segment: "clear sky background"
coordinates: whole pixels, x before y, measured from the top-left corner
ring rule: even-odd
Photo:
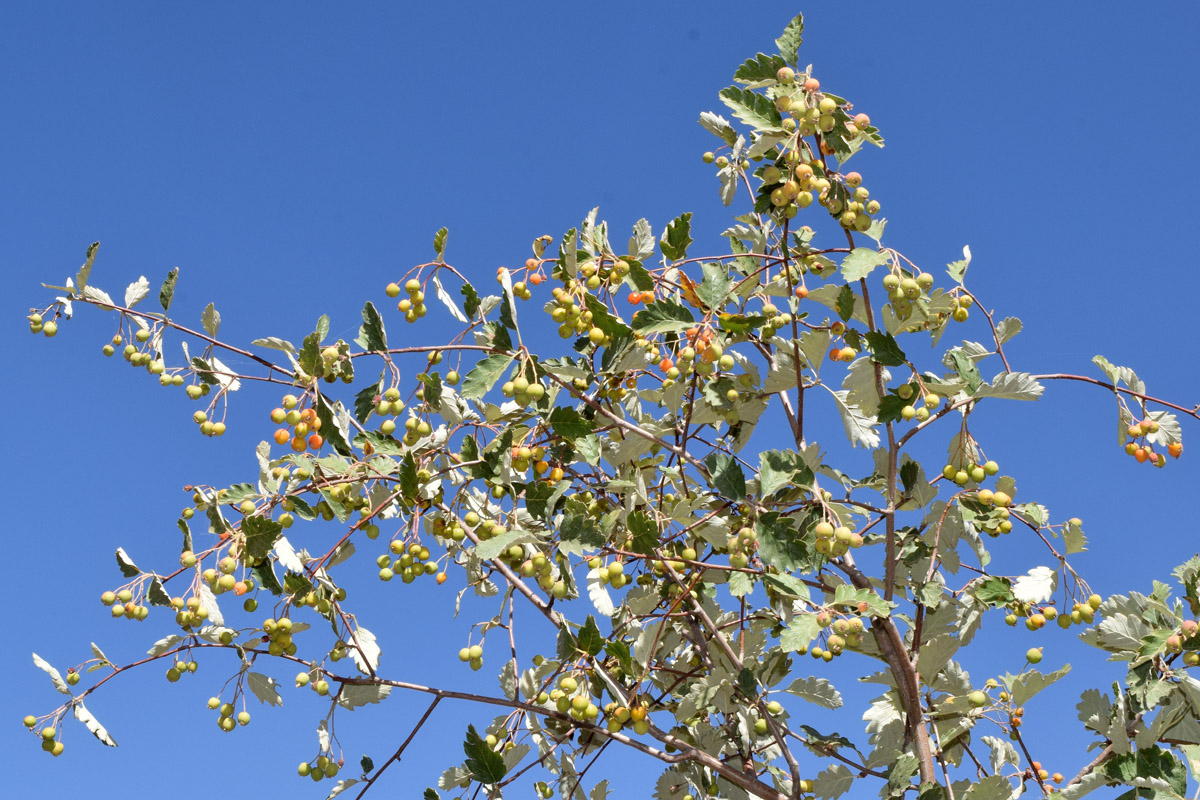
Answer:
[[[314,755],[322,706],[310,692],[286,691],[283,711],[256,707],[250,728],[221,735],[203,703],[235,668],[231,659],[202,661],[200,674],[169,686],[157,666],[114,682],[88,705],[123,747],[108,751],[72,722],[63,759],[45,757],[19,723],[61,699],[27,656],[33,649],[61,667],[86,659],[93,639],[117,662],[130,662],[173,627],[161,611],[142,624],[111,621],[97,596],[120,581],[111,553],[121,543],[144,565],[172,565],[180,548],[175,523],[187,483],[227,484],[254,475],[253,446],[268,435],[274,392],[242,391],[223,440],[201,439],[184,396],[99,355],[115,323],[86,308],[51,341],[28,336],[24,315],[79,265],[88,242],[103,241],[92,281],[115,296],[143,273],[155,289],[171,266],[182,270],[172,314],[198,327],[200,309],[215,300],[230,341],[275,335],[299,341],[322,312],[332,315],[334,335],[352,339],[364,299],[383,305],[382,286],[430,256],[433,231],[450,227],[449,260],[488,288],[497,266],[522,262],[535,235],[560,235],[596,205],[619,233],[644,216],[658,229],[682,211],[695,211],[696,252],[720,252],[729,212],[719,204],[715,174],[699,158],[717,142],[695,123],[744,58],[766,49],[794,12],[808,16],[801,63],[813,63],[824,88],[849,97],[881,128],[889,146],[855,159],[890,221],[886,240],[939,277],[967,243],[976,257],[967,280],[990,307],[1022,317],[1027,329],[1008,349],[1017,370],[1093,374],[1093,354],[1136,367],[1153,392],[1190,406],[1200,400],[1194,333],[1197,148],[1200,11],[1192,4],[921,4],[742,5],[706,3],[176,4],[5,4],[0,11],[0,232],[4,327],[12,359],[0,398],[7,431],[5,539],[11,555],[0,721],[11,795],[118,797],[133,789],[189,800],[225,790],[321,797],[323,789],[295,777],[295,764]],[[1196,426],[1184,426],[1190,454],[1161,471],[1135,465],[1115,444],[1113,399],[1093,386],[1054,384],[1042,402],[976,415],[975,433],[1031,499],[1083,519],[1093,547],[1074,562],[1101,592],[1143,589],[1195,552]],[[384,669],[393,676],[492,690],[501,658],[474,675],[456,662],[470,613],[493,613],[475,604],[450,624],[451,594],[369,584],[361,597],[384,602],[363,621],[382,636]],[[1083,686],[1108,684],[1118,673],[1068,635],[1005,630],[998,615],[987,622],[998,643],[975,663],[1016,671],[1027,646],[1047,645],[1047,667],[1073,660],[1079,676],[1031,711],[1027,727],[1053,768],[1071,774],[1085,761],[1073,707]],[[491,719],[459,705],[445,710],[382,785],[385,795],[413,797],[460,757],[464,725]],[[395,695],[387,704],[344,715],[340,730],[350,764],[364,751],[381,764],[414,722],[425,700]],[[416,329],[389,316],[393,341],[434,342],[450,326],[437,304]],[[637,759],[597,772],[636,798],[658,767]],[[1045,561],[1027,544],[1014,540],[997,562],[1013,573]],[[835,726],[861,742],[863,724],[852,715]],[[293,671],[272,670],[287,686]]]

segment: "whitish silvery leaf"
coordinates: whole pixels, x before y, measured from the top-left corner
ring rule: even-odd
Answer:
[[[587,576],[587,587],[588,595],[599,614],[608,617],[613,615],[615,607],[605,584],[599,579],[599,568],[590,570]]]
[[[506,749],[502,756],[506,773],[510,771],[519,764],[524,757],[532,750],[528,744],[520,744],[510,749]]]
[[[216,337],[218,333],[221,320],[220,313],[215,309],[215,305],[210,302],[203,311],[202,316],[202,324],[207,334],[212,337]]]
[[[514,326],[516,326],[517,316],[517,310],[513,291],[511,275],[510,271],[506,268],[501,268],[498,273],[501,285],[502,285]]]
[[[855,360],[848,369],[842,387],[848,391],[847,401],[850,405],[858,407],[863,414],[874,416],[877,412],[880,400],[877,390],[875,376],[875,365],[872,359],[867,357],[862,357]],[[889,370],[881,368],[881,378],[885,385],[891,378]]]
[[[1105,777],[1101,771],[1096,770],[1084,777],[1080,783],[1071,784],[1064,788],[1061,793],[1062,800],[1078,800],[1095,789],[1099,788],[1106,785],[1106,781]]]
[[[1001,373],[994,378],[990,384],[981,384],[974,393],[975,398],[989,397],[1019,400],[1035,400],[1043,394],[1045,388],[1028,373]]]
[[[1112,707],[1110,700],[1097,689],[1090,688],[1082,692],[1080,702],[1076,705],[1079,720],[1088,728],[1098,732],[1105,733],[1109,729]]]
[[[609,794],[608,787],[608,782],[606,778],[595,785],[589,795],[589,800],[606,800]]]
[[[377,644],[375,635],[365,628],[359,626],[355,631],[349,652],[360,671],[366,674],[373,674],[378,665],[381,651]]]
[[[1023,325],[1020,319],[1015,317],[1007,317],[996,324],[996,334],[999,341],[1002,344],[1016,336],[1022,330]]]
[[[1028,603],[1040,603],[1048,601],[1051,597],[1057,585],[1057,571],[1048,567],[1040,566],[1032,569],[1027,574],[1016,579],[1013,585],[1013,594],[1018,600]]]
[[[1030,670],[1012,678],[1011,683],[1011,693],[1014,705],[1023,705],[1039,692],[1068,674],[1071,668],[1068,664],[1051,673],[1044,674],[1036,670]]]
[[[148,295],[150,286],[146,276],[141,276],[138,280],[130,284],[125,291],[124,303],[126,308],[131,308],[134,306]]]
[[[764,133],[756,136],[754,142],[746,153],[750,158],[754,158],[764,155],[781,142],[789,138],[787,134],[771,133]]]
[[[355,553],[355,548],[352,541],[347,540],[337,547],[327,564],[327,568],[331,568],[345,561]]]
[[[282,706],[282,699],[277,689],[278,684],[272,677],[254,672],[247,672],[247,684],[259,701],[274,706]]]
[[[982,740],[990,749],[990,765],[993,772],[998,773],[1006,764],[1019,765],[1019,757],[1015,748],[1008,740],[990,736],[983,736]]]
[[[197,592],[199,596],[202,607],[206,609],[208,615],[207,622],[212,625],[220,626],[224,626],[224,620],[215,597],[210,588],[205,583],[200,583]]]
[[[834,709],[841,707],[843,702],[840,694],[827,679],[816,677],[809,677],[796,679],[786,690],[789,693],[825,708]]]
[[[735,139],[737,134],[731,123],[723,117],[712,112],[702,112],[699,120],[701,125],[707,130],[717,136],[731,143]]]
[[[849,404],[847,400],[848,392],[829,390],[837,402],[839,412],[842,418],[847,437],[856,448],[861,443],[865,448],[872,449],[879,446],[881,439],[874,426],[878,424],[875,417],[862,414],[858,408]]]
[[[157,656],[163,654],[182,641],[183,637],[175,634],[171,634],[155,642],[147,652],[148,656]]]
[[[96,643],[92,642],[91,645],[91,649],[95,657],[105,664],[113,664],[102,651]]]
[[[630,238],[628,245],[629,253],[635,260],[643,261],[653,253],[655,245],[655,241],[652,227],[646,218],[641,218],[633,225],[633,234]]]
[[[330,800],[343,792],[350,787],[360,782],[358,779],[342,779],[333,787],[325,800]]]
[[[294,573],[300,574],[304,572],[304,564],[290,543],[286,538],[281,536],[274,544],[274,549],[278,562],[287,570]]]
[[[103,303],[111,306],[115,306],[110,296],[104,291],[89,285],[82,290],[82,294],[84,298],[97,302]]]
[[[813,790],[816,796],[828,800],[839,797],[849,790],[854,780],[854,774],[845,766],[841,764],[834,764],[827,768],[819,774],[814,782]]]
[[[291,343],[277,337],[266,337],[253,340],[251,344],[257,346],[265,347],[281,351],[293,356],[297,353],[295,346]]]
[[[116,551],[116,557],[119,569],[124,577],[135,577],[140,574],[140,570],[134,563],[122,547],[118,547]]]
[[[236,378],[233,370],[228,367],[215,356],[210,356],[210,362],[213,372],[213,376],[224,389],[231,392],[240,389],[240,379]]]
[[[856,281],[866,277],[876,268],[889,262],[891,258],[887,252],[882,253],[872,249],[859,247],[852,250],[844,259],[841,268],[842,275],[848,281]]]
[[[969,246],[964,246],[963,251],[964,259],[949,263],[947,271],[952,279],[961,284],[971,261],[971,252]]]
[[[195,633],[196,637],[202,640],[214,643],[220,643],[223,635],[233,637],[237,635],[237,631],[231,628],[209,624],[203,626]],[[297,632],[294,624],[292,632]]]
[[[330,737],[326,721],[322,720],[318,725],[317,731],[319,747],[319,752],[324,753],[328,752],[330,747]]]
[[[117,744],[107,731],[91,713],[86,708],[81,701],[76,700],[73,704],[73,712],[76,719],[83,723],[92,734],[104,744],[111,747],[116,747]]]
[[[1068,521],[1063,528],[1063,536],[1065,547],[1065,553],[1069,555],[1087,551],[1087,540],[1080,525],[1075,521]]]
[[[1013,793],[1012,787],[1008,779],[1002,775],[994,775],[983,778],[968,788],[964,795],[965,800],[1009,800]]]
[[[436,272],[432,275],[432,281],[434,285],[436,294],[439,300],[443,303],[454,318],[463,323],[469,323],[469,320],[450,295],[443,287]]]
[[[71,695],[70,690],[58,670],[35,653],[32,656],[34,664],[49,675],[56,689],[62,694]]]
[[[718,177],[720,184],[720,196],[722,201],[725,206],[731,205],[736,195],[738,174],[734,167],[733,163],[731,163],[718,171]]]
[[[353,709],[368,704],[378,703],[390,695],[392,687],[384,685],[369,685],[347,684],[342,687],[337,699],[339,705],[348,709]]]
[[[1181,427],[1175,415],[1165,411],[1149,411],[1146,416],[1158,423],[1158,430],[1147,435],[1147,441],[1153,444],[1164,446],[1173,442],[1181,442]]]

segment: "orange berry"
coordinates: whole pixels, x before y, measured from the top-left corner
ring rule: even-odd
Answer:
[[[1147,461],[1149,457],[1149,454],[1147,450],[1143,448],[1137,448],[1133,454],[1135,458],[1139,463],[1143,463]]]
[[[804,89],[810,92],[818,90],[820,86],[819,80],[810,77],[804,81]]]
[[[291,440],[291,448],[296,452],[303,452],[307,446],[306,442],[303,438],[297,437]]]
[[[841,357],[841,349],[836,347],[830,350],[828,355],[830,360],[835,361],[840,361]]]
[[[312,433],[307,440],[307,446],[313,450],[319,450],[323,444],[323,437],[316,433]]]
[[[1167,449],[1169,454],[1174,458],[1179,458],[1183,451],[1183,447],[1181,442],[1173,442],[1169,444]]]
[[[536,269],[539,263],[537,259],[531,257],[526,260],[525,265],[527,269]]]
[[[290,434],[287,429],[280,429],[276,430],[273,436],[275,442],[281,445],[287,443],[290,438]]]
[[[436,581],[439,585],[444,583],[447,579],[447,575],[444,571],[438,573],[436,577]]]
[[[247,584],[243,581],[237,581],[234,585],[234,591],[236,595],[244,595],[248,590]]]
[[[302,420],[311,424],[317,417],[315,410],[311,408],[308,408],[301,412]]]
[[[668,372],[674,365],[673,361],[669,358],[665,357],[659,362],[659,367],[662,372]]]
[[[534,274],[528,277],[528,282],[534,286],[538,286],[543,282],[544,278],[541,274]]]
[[[794,293],[797,298],[802,299],[806,298],[808,294],[808,289],[804,286],[799,286],[795,289]]]

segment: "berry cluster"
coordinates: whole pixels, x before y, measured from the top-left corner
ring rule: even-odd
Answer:
[[[342,758],[335,761],[326,755],[320,755],[310,762],[302,762],[298,767],[297,773],[302,777],[310,777],[315,783],[327,778],[334,778],[338,773],[343,762]]]
[[[228,732],[233,731],[237,725],[245,726],[249,724],[251,717],[250,713],[244,709],[236,714],[236,722],[234,714],[235,710],[233,703],[223,702],[217,697],[210,697],[207,703],[209,709],[218,712],[217,726],[223,731]]]
[[[824,555],[835,557],[843,555],[850,549],[855,549],[862,546],[864,542],[863,536],[844,525],[834,526],[831,522],[823,520],[814,526],[814,533],[816,537],[815,547],[816,551]]]
[[[101,601],[103,605],[111,607],[111,613],[114,618],[125,618],[140,621],[145,620],[149,614],[148,606],[138,601],[131,589],[125,588],[116,592],[110,591],[102,592]]]
[[[418,278],[411,278],[404,284],[404,291],[408,292],[408,297],[400,300],[397,305],[397,309],[403,313],[406,321],[412,323],[426,315],[427,307],[424,302],[425,296]],[[401,287],[395,283],[389,283],[385,289],[387,296],[394,299],[400,295]]]
[[[431,551],[416,541],[405,546],[403,541],[396,539],[391,542],[389,548],[391,554],[382,554],[377,559],[377,564],[380,568],[378,577],[383,581],[390,581],[398,572],[406,585],[423,575],[438,575],[438,584],[445,581],[445,573],[439,573],[438,561],[431,561]],[[398,556],[393,562],[392,555]]]
[[[1132,456],[1140,463],[1149,463],[1160,468],[1166,465],[1166,454],[1155,451],[1148,437],[1158,433],[1160,429],[1159,423],[1153,419],[1148,417],[1143,420],[1129,425],[1125,432],[1128,440],[1124,447],[1126,453]],[[1167,444],[1167,452],[1174,458],[1179,458],[1184,450],[1181,442],[1173,441]]]
[[[315,451],[321,448],[324,442],[319,432],[323,425],[314,408],[300,408],[300,399],[289,393],[282,398],[282,407],[277,407],[270,412],[270,418],[273,423],[291,427],[281,427],[274,432],[273,438],[276,443],[281,445],[290,443],[291,450],[299,453],[310,449]]]

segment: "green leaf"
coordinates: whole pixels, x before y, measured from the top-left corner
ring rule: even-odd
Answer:
[[[696,324],[694,316],[688,309],[673,300],[663,298],[640,308],[632,321],[633,330],[644,335],[655,333],[661,333],[682,331]]]
[[[328,335],[330,324],[330,320],[328,315],[322,314],[318,319],[315,332],[318,338],[318,344],[323,342]]]
[[[802,36],[804,27],[803,16],[799,14],[788,23],[780,37],[776,39],[776,44],[779,48],[782,57],[788,64],[797,65],[798,50],[802,42]]]
[[[573,407],[560,406],[553,409],[548,417],[547,421],[556,434],[571,442],[592,432],[594,426],[592,422],[586,419]]]
[[[759,550],[759,555],[765,564],[785,573],[809,566],[812,559],[808,546],[800,532],[794,526],[793,519],[776,512],[761,513],[755,524]]]
[[[947,265],[947,273],[957,283],[962,284],[966,272],[971,260],[971,253],[968,245],[963,247],[964,259],[952,262]]]
[[[755,57],[748,59],[737,69],[734,75],[734,80],[740,83],[753,84],[763,81],[775,81],[779,69],[788,65],[781,56],[758,53]]]
[[[445,246],[448,235],[448,229],[442,226],[435,234],[433,243],[436,257],[436,260],[440,262],[444,261]]]
[[[654,520],[643,511],[639,510],[629,515],[628,522],[628,528],[633,537],[632,551],[645,555],[652,555],[659,543],[660,537],[658,527]]]
[[[838,292],[835,303],[835,310],[841,320],[845,321],[849,321],[854,313],[856,296],[852,288],[847,284],[842,286]]]
[[[424,792],[423,796],[423,800],[441,800],[439,795],[432,787],[427,787]]]
[[[179,268],[175,267],[169,272],[160,289],[159,300],[164,312],[169,310],[179,273]]]
[[[387,351],[387,339],[383,321],[381,316],[373,304],[368,300],[362,310],[363,323],[360,327],[358,335],[355,341],[366,351]]]
[[[559,528],[560,550],[577,555],[582,554],[585,549],[594,549],[604,546],[606,542],[604,535],[600,532],[592,518],[585,513],[570,512],[565,515],[562,523]]]
[[[345,456],[352,456],[353,452],[348,438],[349,434],[349,414],[339,400],[330,406],[329,400],[322,394],[317,392],[316,412],[322,423],[320,433],[326,442],[339,454]]]
[[[374,762],[368,755],[364,754],[360,760],[360,764],[364,777],[374,769]]]
[[[243,519],[241,528],[246,540],[245,547],[247,555],[254,559],[261,559],[265,558],[281,534],[283,529],[279,522],[265,517],[257,516],[250,516]]]
[[[811,471],[801,476],[796,474],[806,468],[798,453],[792,450],[768,450],[760,453],[759,482],[761,496],[765,499],[786,486],[809,483],[812,479]]]
[[[481,305],[481,301],[479,295],[471,283],[464,283],[460,288],[460,292],[464,298],[464,302],[463,306],[464,312],[468,318],[474,318]]]
[[[977,584],[974,590],[974,594],[977,600],[990,606],[998,607],[1006,605],[1015,599],[1008,581],[1004,579],[993,577],[989,577]]]
[[[320,340],[319,334],[314,332],[304,338],[298,358],[301,369],[310,376],[316,377],[323,374],[323,362],[321,357]]]
[[[1130,785],[1146,786],[1153,783],[1160,783],[1178,796],[1185,796],[1187,789],[1187,770],[1184,764],[1170,752],[1156,746],[1151,746],[1111,757],[1103,763],[1102,768],[1104,775],[1111,780]]]
[[[967,387],[967,393],[972,395],[982,382],[979,370],[972,359],[960,349],[956,349],[950,351],[948,355],[954,368]]]
[[[745,573],[740,571],[734,571],[729,574],[728,581],[728,589],[731,595],[735,597],[740,598],[752,592],[754,583],[752,577]]]
[[[806,650],[808,646],[820,634],[821,628],[815,613],[797,614],[780,635],[780,645],[785,652],[790,652]]]
[[[495,784],[500,782],[504,777],[506,773],[503,757],[490,748],[473,726],[469,725],[463,748],[467,757],[465,767],[474,779],[484,784]]]
[[[891,258],[889,254],[869,248],[856,247],[844,259],[841,266],[841,272],[846,281],[856,281],[868,277],[874,269],[890,262]]]
[[[513,358],[509,355],[497,354],[486,357],[478,362],[464,378],[460,394],[463,398],[474,399],[483,397],[493,386],[511,362]]]
[[[580,629],[575,642],[576,649],[590,657],[594,656],[603,649],[606,640],[599,630],[595,617],[589,614],[584,624]]]
[[[835,709],[844,705],[841,695],[828,680],[818,677],[797,678],[785,691],[810,702],[828,709]]]
[[[703,281],[696,291],[699,298],[710,308],[718,310],[724,306],[734,285],[728,274],[726,266],[719,262],[705,262],[703,266]]]
[[[685,212],[668,224],[660,239],[660,250],[666,259],[675,260],[684,258],[688,247],[693,241],[690,235],[690,221],[692,216],[691,212]]]
[[[1045,674],[1032,669],[1015,676],[1009,676],[1007,681],[1014,706],[1022,706],[1041,691],[1065,676],[1070,672],[1072,666],[1068,664],[1051,673]]]
[[[782,123],[780,114],[773,102],[763,95],[756,92],[735,87],[730,87],[721,91],[719,95],[722,100],[739,120],[757,130],[778,130]]]
[[[875,362],[885,366],[901,366],[907,363],[907,357],[901,349],[892,334],[875,331],[870,331],[865,334],[865,338],[872,352],[872,357]]]
[[[713,452],[706,458],[705,463],[709,470],[713,487],[726,499],[735,500],[743,500],[746,496],[746,478],[740,465],[734,457],[725,453]]]
[[[381,397],[383,390],[384,374],[382,371],[379,378],[375,383],[366,386],[355,395],[354,406],[354,418],[361,423],[365,423],[374,411],[377,403],[377,397]]]
[[[864,603],[866,611],[859,611],[874,617],[889,617],[890,609],[888,602],[875,592],[869,589],[855,589],[848,584],[841,584],[836,587],[832,604],[858,610]]]

